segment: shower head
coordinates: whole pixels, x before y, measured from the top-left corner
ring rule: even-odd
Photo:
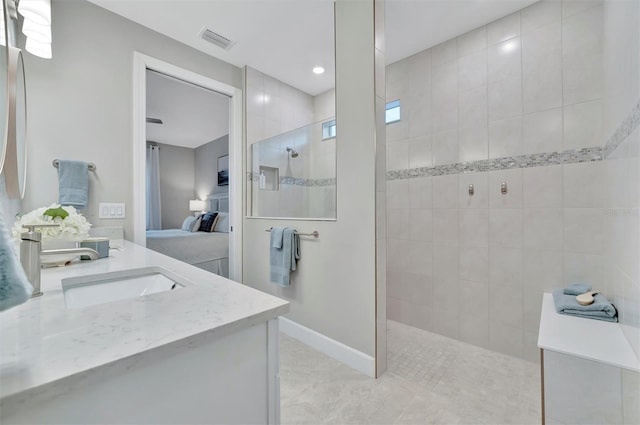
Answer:
[[[292,148],[291,147],[287,147],[286,149],[290,154],[291,158],[295,158],[298,157],[299,153]]]

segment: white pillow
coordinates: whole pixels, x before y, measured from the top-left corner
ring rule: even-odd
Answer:
[[[185,231],[192,232],[195,224],[196,224],[196,217],[192,216],[187,216],[183,222],[181,229],[181,230]]]
[[[203,214],[202,216],[202,214],[198,216],[192,228],[191,232],[195,232],[199,231],[201,224]]]
[[[217,216],[215,225],[213,230],[214,232],[218,232],[229,233],[229,216],[227,212],[218,212],[218,216]]]

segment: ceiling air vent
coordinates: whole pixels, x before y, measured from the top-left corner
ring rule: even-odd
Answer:
[[[235,43],[225,37],[214,32],[204,27],[200,34],[201,38],[213,44],[226,50],[229,50]]]

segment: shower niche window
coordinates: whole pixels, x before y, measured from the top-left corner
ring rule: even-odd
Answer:
[[[249,181],[250,197],[249,216],[258,217],[300,219],[336,219],[336,138],[324,138],[326,130],[323,125],[327,120],[318,122],[253,143],[250,150],[250,165]]]

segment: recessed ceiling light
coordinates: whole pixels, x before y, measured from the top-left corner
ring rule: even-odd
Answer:
[[[323,67],[319,66],[315,67],[314,67],[312,71],[316,74],[322,74],[326,71],[325,70]]]

